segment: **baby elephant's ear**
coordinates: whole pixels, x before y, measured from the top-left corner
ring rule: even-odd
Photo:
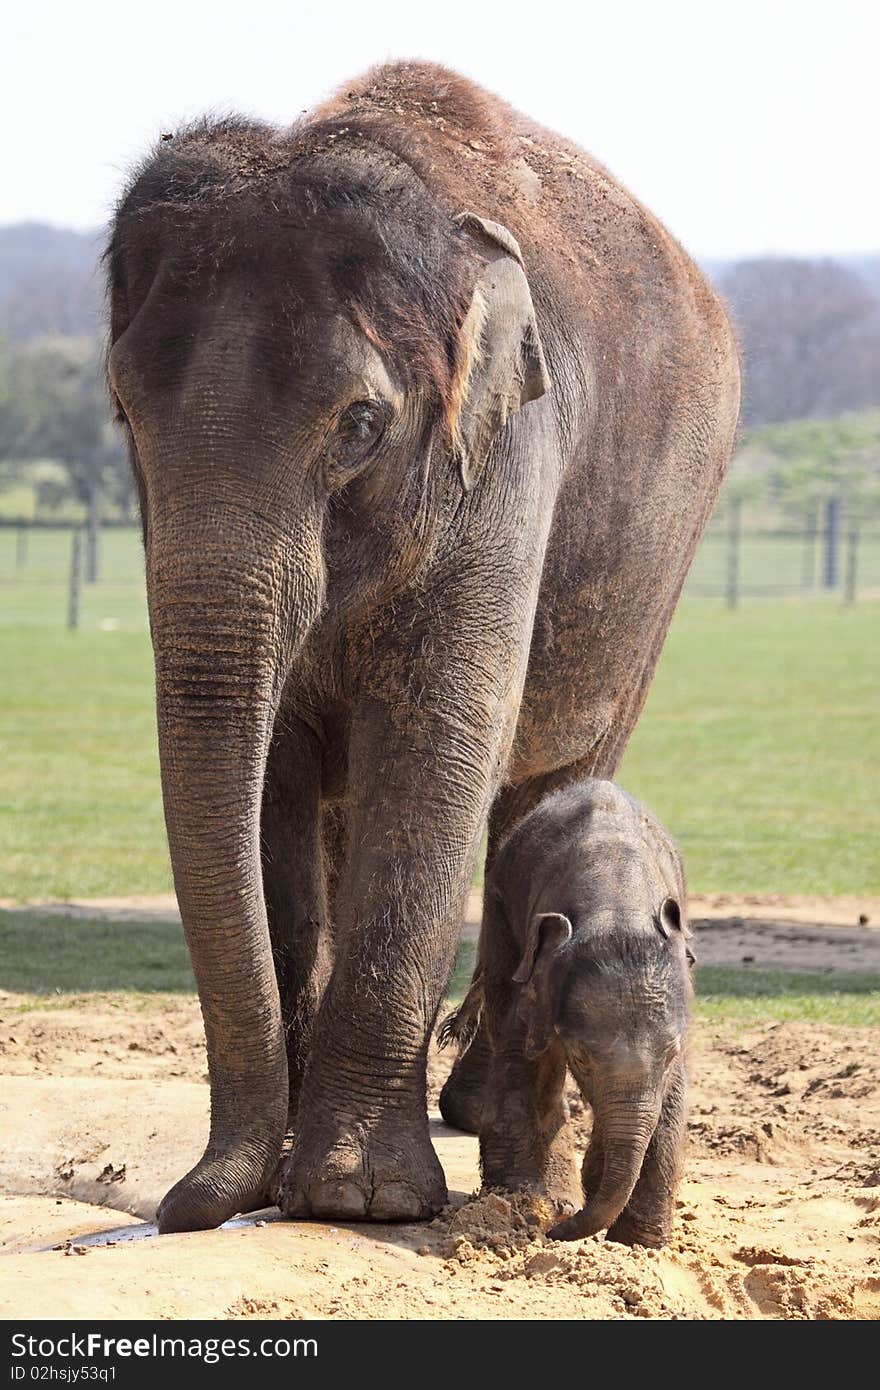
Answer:
[[[523,956],[512,981],[522,986],[517,1006],[518,1017],[525,1030],[523,1039],[524,1055],[531,1060],[537,1058],[551,1046],[555,1036],[556,1002],[552,985],[553,977],[551,968],[559,950],[572,937],[571,921],[563,914],[549,913],[534,915],[530,921]]]
[[[533,916],[529,924],[523,955],[517,969],[512,978],[514,983],[525,984],[531,981],[534,974],[546,972],[558,949],[570,939],[572,934],[572,924],[566,915],[555,913],[544,913]]]
[[[667,896],[661,907],[659,917],[662,934],[668,937],[673,931],[682,931],[682,919],[680,905],[674,897]]]
[[[692,934],[688,930],[683,920],[681,908],[677,900],[670,896],[665,899],[661,907],[659,918],[659,926],[662,933],[667,939],[672,932],[681,932],[686,943],[692,939]],[[686,944],[685,949],[685,956],[689,966],[694,966],[696,958],[690,946]]]

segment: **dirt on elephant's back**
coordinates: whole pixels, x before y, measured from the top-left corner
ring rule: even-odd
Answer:
[[[0,1317],[564,1318],[868,1318],[880,1312],[880,1069],[871,1031],[806,1025],[701,1026],[695,1037],[689,1155],[671,1246],[662,1252],[626,1249],[595,1238],[570,1244],[550,1243],[542,1233],[551,1216],[540,1203],[497,1195],[473,1198],[478,1182],[476,1141],[433,1121],[434,1138],[453,1194],[449,1208],[428,1226],[345,1226],[283,1222],[266,1213],[215,1232],[158,1238],[146,1223],[159,1195],[200,1153],[206,1132],[207,1091],[197,1003],[185,996],[134,1006],[119,995],[50,1006],[8,994],[0,999],[0,1128],[5,1136],[0,1158]],[[433,1098],[449,1066],[446,1055],[430,1061]]]

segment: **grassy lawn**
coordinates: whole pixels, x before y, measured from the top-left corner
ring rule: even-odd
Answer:
[[[770,1021],[873,1027],[880,1025],[880,975],[868,973],[843,973],[828,975],[806,972],[755,970],[721,967],[698,967],[696,971],[696,1017],[708,1022],[731,1020],[748,1024]]]
[[[750,600],[731,613],[715,599],[685,598],[679,610],[651,696],[621,772],[621,782],[655,808],[681,843],[694,892],[880,893],[880,802],[875,791],[880,742],[876,695],[880,681],[879,604],[867,601],[847,610],[834,600]],[[166,891],[170,880],[159,791],[151,668],[139,538],[131,532],[105,532],[102,582],[83,589],[80,630],[65,630],[69,534],[32,531],[25,565],[16,566],[15,532],[0,529],[0,897],[27,898],[107,895]]]
[[[709,599],[685,599],[678,610],[643,717],[632,739],[620,773],[620,782],[650,805],[675,835],[683,852],[691,889],[701,892],[880,893],[880,799],[877,795],[877,770],[880,765],[880,606],[867,602],[848,609],[829,602],[754,600],[731,612]]]
[[[0,912],[0,988],[22,996],[19,1008],[34,1008],[35,998],[69,1005],[74,998],[87,1005],[91,996],[125,993],[125,1006],[160,1005],[165,995],[194,992],[194,982],[181,928],[175,923],[97,921],[65,918],[38,912]],[[696,970],[697,1017],[708,1022],[731,1020],[747,1023],[766,1021],[794,1021],[864,1027],[880,1025],[880,975],[855,973],[834,975],[706,967]],[[447,991],[448,1004],[461,1002],[473,969],[474,943],[461,943]]]
[[[0,898],[68,897],[167,891],[171,884],[160,796],[153,702],[153,678],[139,539],[132,532],[108,530],[102,537],[102,582],[82,587],[81,626],[75,633],[66,630],[66,579],[70,542],[68,533],[34,530],[28,537],[27,564],[16,567],[15,532],[0,529],[0,757],[4,769],[0,794]]]

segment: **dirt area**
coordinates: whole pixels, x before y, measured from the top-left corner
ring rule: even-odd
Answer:
[[[873,1031],[801,1024],[699,1025],[692,1043],[693,1096],[687,1164],[671,1247],[663,1252],[624,1249],[597,1237],[566,1245],[544,1238],[553,1214],[541,1203],[521,1196],[475,1196],[479,1186],[477,1140],[448,1129],[433,1110],[432,1131],[450,1187],[450,1206],[429,1226],[343,1226],[283,1222],[271,1210],[232,1222],[218,1232],[158,1238],[150,1221],[162,1192],[200,1155],[207,1129],[208,1098],[200,1017],[196,1001],[186,996],[96,995],[50,1001],[0,993],[0,1130],[0,1317],[417,1318],[704,1318],[863,1319],[880,1315],[880,1060]],[[700,961],[822,971],[880,970],[880,902],[716,899],[691,904]],[[174,903],[139,900],[53,906],[82,916],[174,914]],[[432,1052],[430,1075],[432,1106],[451,1059]],[[574,1097],[576,1123],[584,1143],[590,1120]]]
[[[880,900],[874,897],[746,896],[714,895],[710,897],[691,897],[688,906],[698,962],[703,965],[736,966],[766,970],[815,971],[827,974],[867,971],[880,973]]]

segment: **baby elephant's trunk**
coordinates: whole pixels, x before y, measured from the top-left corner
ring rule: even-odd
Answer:
[[[602,1158],[602,1169],[598,1186],[581,1210],[548,1231],[551,1238],[569,1240],[584,1238],[612,1226],[628,1203],[639,1177],[646,1151],[657,1125],[660,1108],[653,1095],[634,1098],[616,1095],[605,1099],[594,1108],[594,1131],[590,1149],[597,1149]]]

